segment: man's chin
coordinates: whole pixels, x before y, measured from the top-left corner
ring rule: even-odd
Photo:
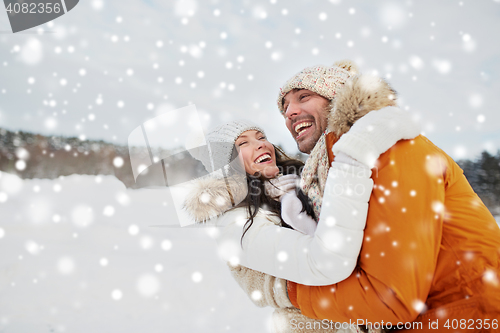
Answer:
[[[301,136],[297,142],[298,149],[303,153],[308,154],[312,151],[320,137],[321,137],[322,132],[319,132],[316,128],[315,131],[311,131],[310,133],[306,133],[302,138]]]
[[[316,143],[316,142],[313,138],[309,137],[310,138],[305,138],[299,142],[297,142],[298,149],[303,153],[308,154],[310,154]]]

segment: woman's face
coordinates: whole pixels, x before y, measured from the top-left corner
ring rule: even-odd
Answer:
[[[260,172],[264,177],[270,179],[275,177],[279,174],[279,170],[276,165],[275,154],[275,150],[272,144],[268,142],[263,133],[255,130],[249,130],[240,135],[235,142],[235,145],[247,173],[253,175]]]

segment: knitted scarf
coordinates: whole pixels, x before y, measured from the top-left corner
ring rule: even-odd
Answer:
[[[309,198],[312,202],[314,211],[318,220],[320,215],[322,199],[329,169],[329,164],[326,141],[326,136],[327,132],[325,132],[320,137],[306,162],[301,175],[301,187],[303,191]]]

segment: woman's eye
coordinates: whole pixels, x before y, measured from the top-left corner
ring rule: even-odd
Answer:
[[[238,145],[238,146],[242,146],[244,144],[248,142],[242,141],[244,142],[240,142]]]
[[[266,137],[264,136],[262,137],[260,137],[259,140],[266,140]]]

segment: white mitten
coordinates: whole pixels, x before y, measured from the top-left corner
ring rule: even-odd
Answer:
[[[303,206],[301,202],[296,195],[295,191],[287,193],[282,197],[281,204],[281,215],[283,220],[295,230],[307,235],[313,236],[315,232],[317,225],[316,221],[308,215],[305,211],[301,212]]]
[[[409,112],[400,109],[396,107],[389,106],[375,111],[371,111],[357,121],[348,132],[341,136],[332,148],[334,155],[338,155],[340,151],[373,169],[376,161],[382,153],[386,151],[400,140],[405,139],[412,139],[420,134],[420,126],[413,121]]]
[[[297,186],[300,179],[299,175],[292,174],[280,176],[265,182],[265,190],[267,195],[272,198],[278,201],[281,201],[282,196],[286,193],[291,191],[295,191],[296,186]]]

